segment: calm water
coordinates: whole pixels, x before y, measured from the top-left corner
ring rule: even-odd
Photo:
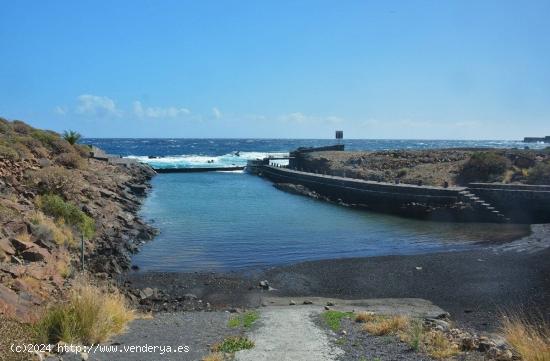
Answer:
[[[153,180],[153,190],[143,206],[142,215],[160,229],[161,233],[155,240],[145,245],[133,261],[143,270],[164,271],[204,271],[239,270],[251,267],[262,267],[308,260],[376,255],[405,254],[464,249],[475,246],[474,242],[489,239],[501,227],[482,224],[453,224],[419,221],[351,209],[279,191],[269,181],[241,172],[213,172],[215,173],[159,174]],[[201,140],[87,139],[110,152],[130,156],[164,167],[193,167],[209,165],[207,161],[212,160],[218,165],[244,164],[249,159],[271,154],[285,153],[299,146],[330,144],[330,141],[301,140]],[[348,149],[434,148],[441,147],[523,147],[524,143],[488,141],[369,141],[347,141]],[[161,158],[149,159],[150,154]],[[233,154],[240,150],[239,158]]]

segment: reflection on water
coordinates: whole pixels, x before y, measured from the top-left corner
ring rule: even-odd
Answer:
[[[478,246],[478,242],[500,241],[515,238],[526,232],[526,228],[487,224],[434,223],[351,209],[280,191],[274,188],[271,183],[260,178],[242,173],[220,173],[164,174],[156,176],[153,181],[153,191],[146,201],[142,212],[145,219],[152,220],[161,233],[155,240],[145,245],[133,261],[143,270],[163,271],[236,270],[252,267],[262,267],[308,260],[379,255],[424,253],[451,250],[460,250]]]

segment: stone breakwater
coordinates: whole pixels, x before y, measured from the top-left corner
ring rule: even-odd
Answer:
[[[542,150],[492,149],[488,150],[468,149],[400,150],[368,152],[345,152],[341,149],[324,148],[297,149],[290,153],[289,165],[284,167],[272,163],[269,158],[249,162],[249,171],[263,176],[273,181],[279,189],[316,198],[378,211],[418,218],[441,221],[512,223],[550,223],[550,185],[540,185],[550,183],[545,174],[550,170],[550,153],[548,149]],[[490,183],[473,183],[472,178],[482,178]]]
[[[36,317],[40,308],[52,300],[60,297],[70,285],[82,267],[80,260],[80,240],[63,222],[45,216],[39,206],[42,186],[54,184],[67,202],[74,205],[94,221],[95,232],[92,238],[85,240],[85,270],[101,278],[110,278],[130,268],[131,254],[137,251],[140,244],[155,237],[156,230],[139,218],[138,211],[150,185],[150,179],[156,174],[149,166],[140,164],[117,165],[93,159],[85,159],[86,163],[78,169],[60,167],[47,157],[40,159],[28,159],[24,160],[0,159],[0,314],[30,321]]]

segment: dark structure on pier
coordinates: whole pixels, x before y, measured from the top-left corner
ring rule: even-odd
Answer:
[[[543,137],[525,137],[524,140],[525,143],[538,143],[536,142],[550,143],[550,136],[547,136]]]

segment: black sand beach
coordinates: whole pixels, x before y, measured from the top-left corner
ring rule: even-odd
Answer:
[[[155,310],[172,309],[219,309],[235,307],[259,307],[262,302],[262,296],[303,297],[331,297],[343,299],[388,298],[422,298],[432,302],[450,313],[452,318],[462,327],[471,328],[481,331],[495,331],[498,327],[498,319],[501,312],[511,309],[524,309],[531,313],[539,313],[550,319],[550,249],[534,249],[525,242],[521,241],[505,245],[473,251],[401,256],[391,256],[314,261],[272,268],[255,273],[157,273],[137,272],[126,275],[126,286],[132,289],[156,288],[160,297],[140,301],[144,306]],[[267,291],[258,288],[259,281],[266,279],[273,290]],[[547,234],[539,234],[537,240],[547,242]]]

